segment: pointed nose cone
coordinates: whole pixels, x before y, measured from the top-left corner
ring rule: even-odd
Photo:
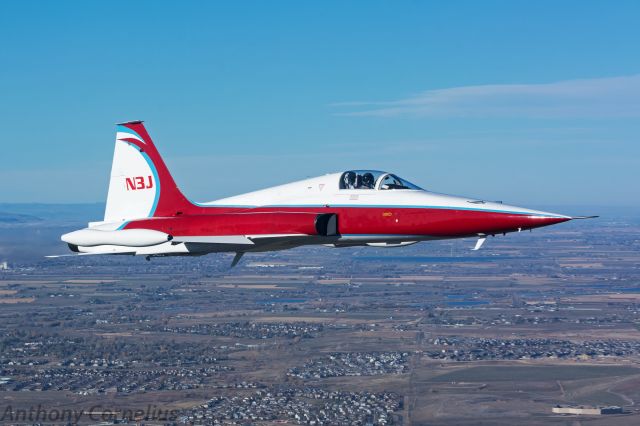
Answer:
[[[552,225],[568,221],[572,219],[572,218],[568,216],[556,215],[552,216],[542,215],[537,215],[533,214],[533,215],[522,216],[520,220],[521,224],[520,228],[527,229],[535,228]]]
[[[485,203],[484,208],[493,213],[487,215],[486,228],[488,234],[510,232],[514,232],[536,228],[552,225],[568,221],[574,218],[570,216],[562,215],[554,213],[495,203]]]
[[[548,212],[510,206],[505,206],[506,209],[511,211],[510,220],[517,225],[517,230],[532,229],[557,224],[571,220],[572,217],[564,215]]]

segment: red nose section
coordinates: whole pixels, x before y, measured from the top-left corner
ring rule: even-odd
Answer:
[[[558,217],[536,216],[525,216],[520,219],[522,223],[521,227],[524,229],[527,229],[540,227],[557,224],[571,220],[571,217]]]
[[[440,221],[430,223],[429,229],[425,229],[427,235],[448,236],[456,235],[460,236],[480,234],[485,234],[489,235],[520,231],[552,225],[568,221],[573,218],[566,216],[561,216],[537,214],[521,214],[505,212],[451,211],[447,217]]]
[[[557,216],[533,215],[505,214],[501,214],[488,218],[486,222],[487,230],[487,234],[519,231],[542,227],[557,224],[571,220],[571,217]]]

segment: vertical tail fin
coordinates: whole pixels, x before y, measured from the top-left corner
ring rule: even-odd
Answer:
[[[112,168],[104,220],[108,222],[116,222],[149,217],[167,217],[174,216],[177,212],[187,210],[191,205],[178,188],[144,126],[142,121],[134,121],[118,124]]]

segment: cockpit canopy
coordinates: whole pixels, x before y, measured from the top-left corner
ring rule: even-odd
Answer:
[[[353,189],[398,190],[420,190],[423,189],[393,174],[381,171],[369,170],[353,170],[342,173],[340,180],[340,189]]]

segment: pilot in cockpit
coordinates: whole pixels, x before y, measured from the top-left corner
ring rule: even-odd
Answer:
[[[421,188],[393,174],[374,170],[351,170],[343,173],[339,181],[339,189],[370,190],[422,190]]]
[[[362,175],[362,183],[361,188],[366,189],[373,189],[375,184],[375,181],[372,173],[368,172],[367,172]]]
[[[351,171],[348,172],[344,174],[343,180],[344,188],[347,189],[355,189],[356,187],[356,173]]]

